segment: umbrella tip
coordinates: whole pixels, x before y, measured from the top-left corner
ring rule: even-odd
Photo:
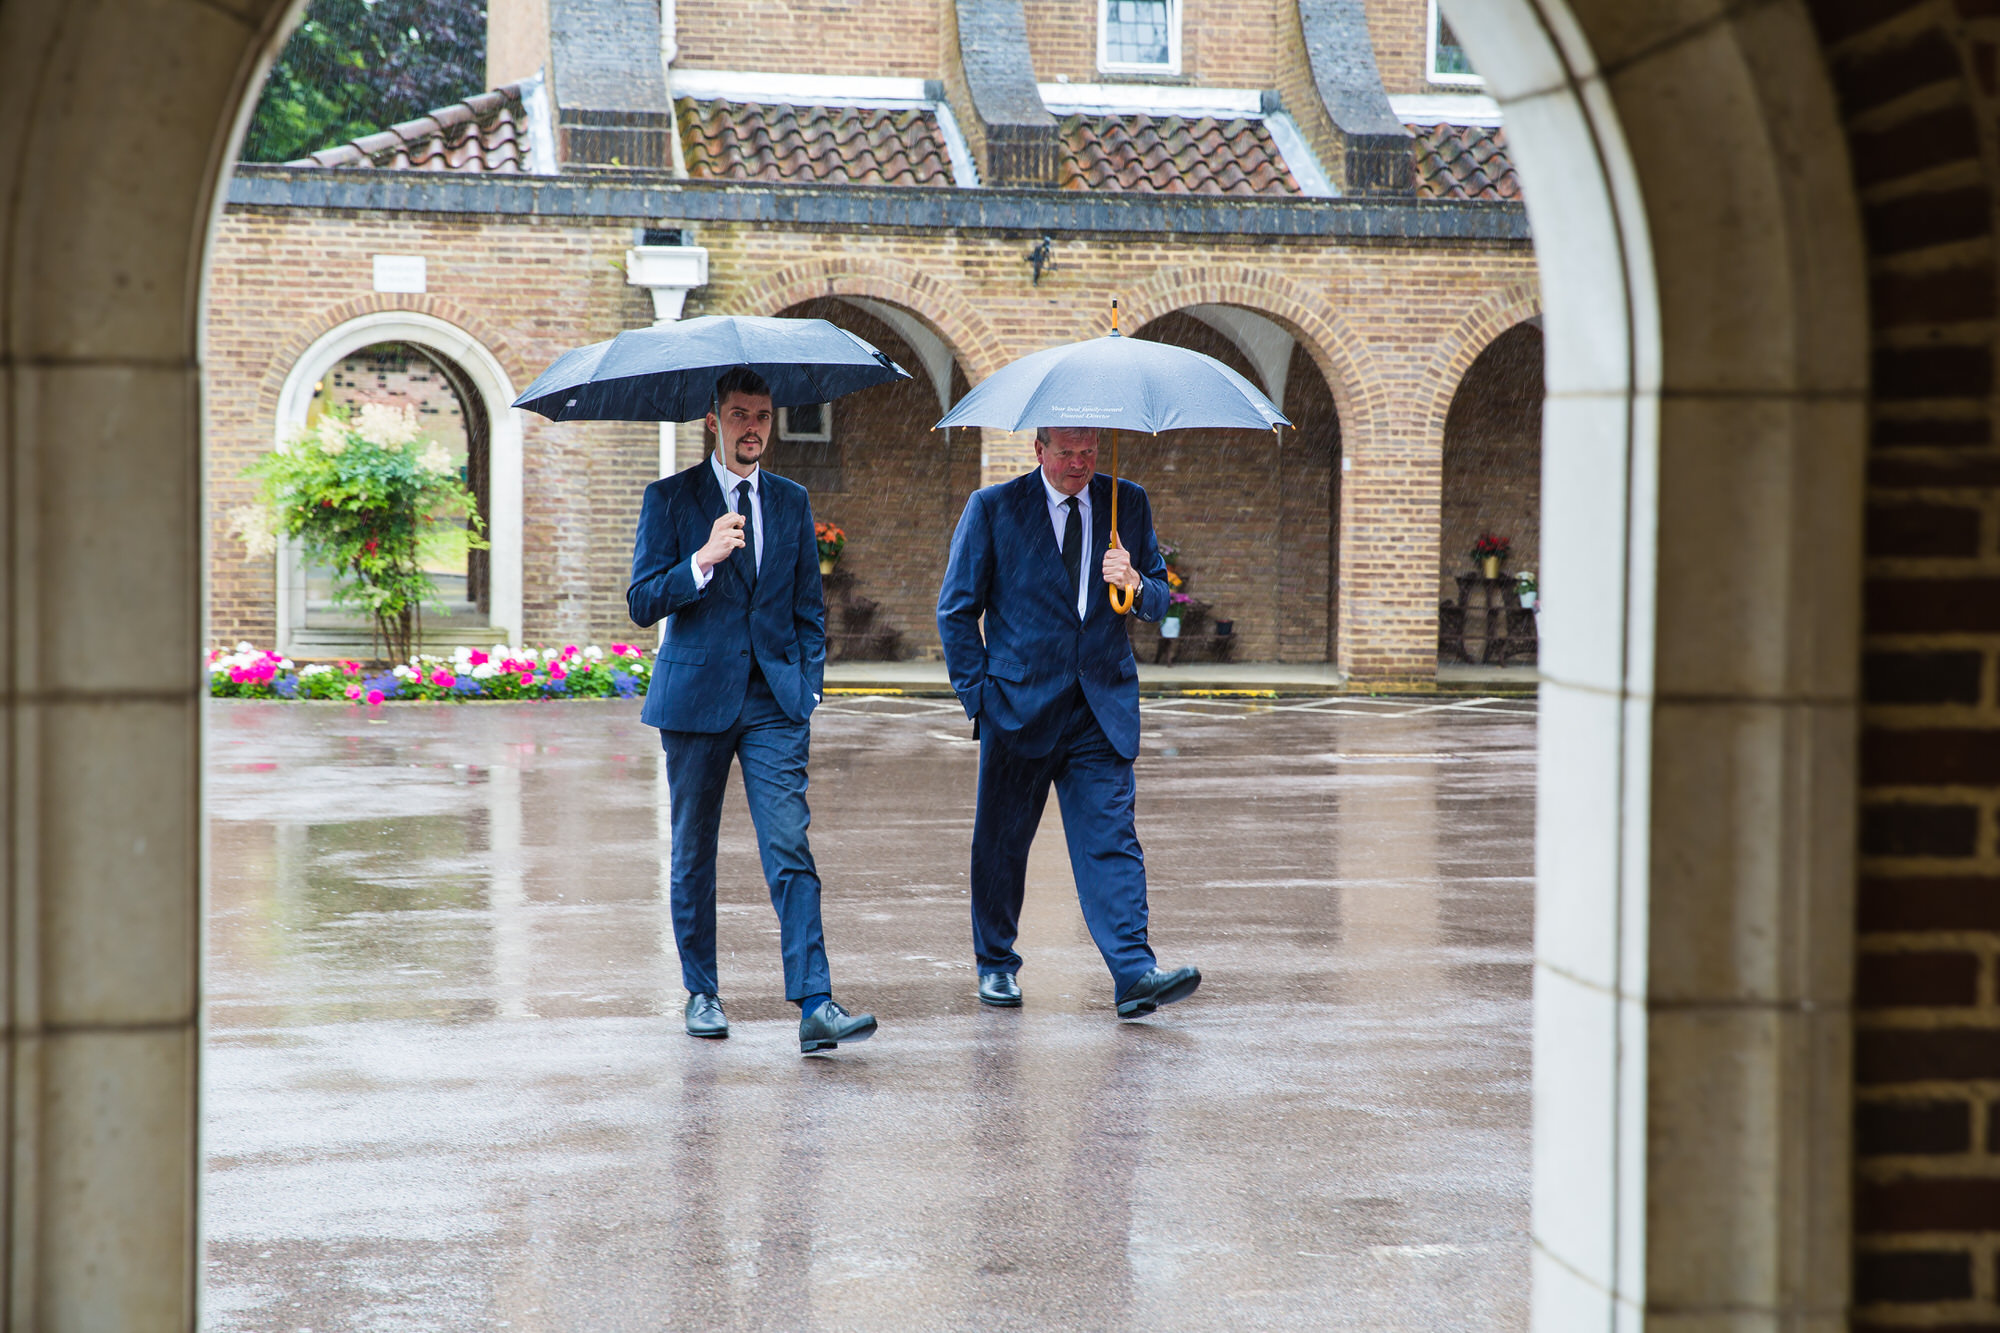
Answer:
[[[1113,323],[1112,336],[1119,336],[1119,298],[1115,297],[1111,301]]]

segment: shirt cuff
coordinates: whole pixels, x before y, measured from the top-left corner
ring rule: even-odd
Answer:
[[[699,563],[697,557],[690,557],[690,566],[697,592],[703,590],[712,579],[714,575],[713,569],[704,572]]]

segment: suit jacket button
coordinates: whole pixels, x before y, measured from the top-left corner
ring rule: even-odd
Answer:
[[[743,650],[740,654],[741,657],[746,657],[750,656],[749,650]]]

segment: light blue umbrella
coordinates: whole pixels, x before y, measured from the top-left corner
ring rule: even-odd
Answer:
[[[770,385],[774,406],[787,407],[829,402],[854,391],[911,376],[865,340],[822,319],[733,316],[705,316],[625,332],[608,341],[574,349],[556,360],[513,404],[556,420],[693,421],[710,411],[717,378],[734,367],[753,369]]]
[[[1147,432],[1192,428],[1274,429],[1292,424],[1254,384],[1218,360],[1186,348],[1119,335],[1115,300],[1111,335],[1036,352],[995,372],[971,390],[936,426],[972,425],[1014,430],[1037,428],[1098,428]],[[1112,438],[1112,542],[1117,545],[1117,457],[1115,433]],[[1132,592],[1114,586],[1109,593],[1114,610],[1128,612],[1132,603]]]
[[[1106,336],[1036,352],[997,371],[971,390],[937,425],[941,427],[968,425],[1020,430],[1041,427],[1093,427],[1156,433],[1167,430],[1202,427],[1268,430],[1291,423],[1255,385],[1219,360],[1179,346],[1120,336],[1116,331]]]

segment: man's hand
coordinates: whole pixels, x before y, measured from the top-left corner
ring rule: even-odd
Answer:
[[[1133,567],[1128,554],[1123,548],[1114,546],[1106,550],[1102,568],[1103,579],[1108,584],[1136,591],[1143,586],[1143,580]]]
[[[735,550],[745,546],[743,531],[744,518],[740,513],[729,512],[716,519],[707,542],[695,553],[695,559],[705,574],[731,555]]]

